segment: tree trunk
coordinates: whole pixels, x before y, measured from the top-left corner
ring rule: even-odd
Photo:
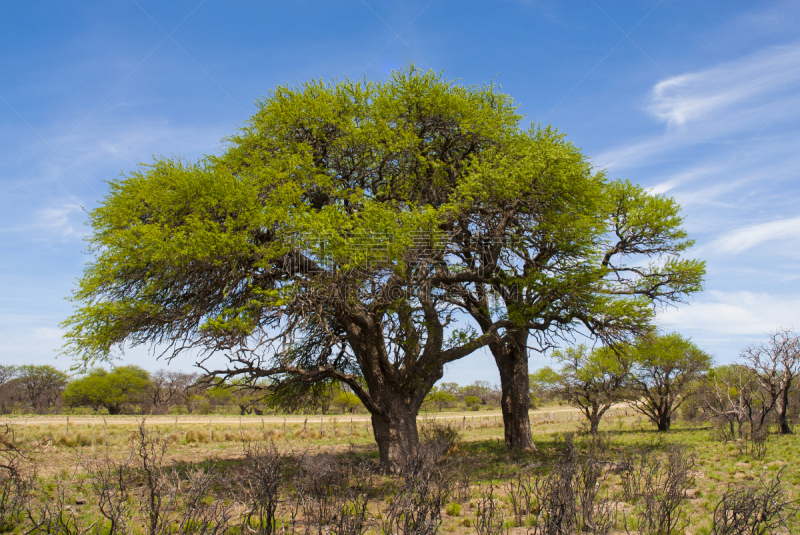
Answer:
[[[788,389],[783,389],[776,405],[777,419],[780,429],[780,434],[786,435],[788,434],[792,434],[792,430],[788,424],[787,413],[789,400]]]
[[[671,416],[664,415],[660,415],[657,424],[657,428],[659,432],[666,432],[670,430],[671,422]]]
[[[601,418],[598,416],[594,416],[589,418],[590,422],[590,434],[594,436],[598,435],[599,431],[599,423]]]
[[[500,374],[502,392],[501,407],[505,430],[505,445],[508,450],[536,450],[532,438],[529,413],[530,405],[530,397],[529,374],[526,347],[527,332],[514,334],[514,344],[491,344],[489,348],[492,352]]]
[[[373,427],[374,436],[378,446],[381,464],[390,471],[396,473],[400,472],[407,463],[419,454],[419,438],[416,419],[416,411],[399,403],[393,404],[385,408],[386,416],[372,414],[371,418]]]

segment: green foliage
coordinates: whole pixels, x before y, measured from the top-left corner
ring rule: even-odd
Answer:
[[[481,401],[479,397],[475,396],[465,396],[464,401],[468,407],[475,407],[479,405],[480,405]]]
[[[600,347],[589,350],[584,344],[554,352],[552,357],[562,364],[558,372],[548,367],[539,370],[531,376],[531,382],[540,390],[552,393],[564,399],[571,405],[579,408],[590,421],[592,433],[596,433],[599,422],[605,412],[614,404],[628,398],[624,387],[631,368],[631,362],[625,353],[608,347]]]
[[[141,402],[143,392],[150,384],[150,377],[147,371],[137,366],[130,365],[116,367],[109,371],[101,368],[91,369],[85,377],[73,380],[67,386],[63,394],[64,402],[71,406],[90,406],[96,410],[103,406],[110,414],[119,414],[126,404]]]
[[[462,509],[462,505],[455,502],[451,502],[446,506],[445,511],[447,515],[452,517],[459,516]]]
[[[677,333],[671,333],[664,335],[654,334],[643,338],[629,348],[629,354],[634,366],[628,386],[632,392],[632,406],[653,422],[661,432],[669,430],[673,413],[688,399],[696,393],[700,380],[710,368],[712,361],[711,357],[690,340]]]
[[[450,385],[455,385],[455,391],[458,392],[458,385],[454,383],[446,383],[441,386],[434,386],[426,397],[425,402],[431,404],[435,405],[438,410],[442,410],[450,406],[456,402],[458,398],[454,394],[449,391]],[[445,385],[448,385],[448,390],[445,389]]]

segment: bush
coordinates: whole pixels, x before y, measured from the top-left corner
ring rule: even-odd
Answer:
[[[481,404],[481,401],[479,397],[475,396],[467,396],[463,399],[468,408],[476,407]]]
[[[457,516],[460,514],[462,507],[459,503],[452,502],[447,505],[445,510],[447,515],[452,517]]]
[[[785,521],[789,515],[797,510],[796,504],[789,500],[781,484],[781,470],[770,483],[761,482],[760,486],[751,486],[729,485],[727,490],[715,507],[713,514],[713,522],[712,533],[716,535],[728,535],[748,533],[758,535],[777,532],[782,527],[790,533]]]

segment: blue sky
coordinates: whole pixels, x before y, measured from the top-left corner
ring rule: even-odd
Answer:
[[[613,178],[625,178],[676,198],[684,208],[685,226],[698,243],[692,253],[708,262],[707,290],[677,308],[659,312],[660,324],[691,337],[721,362],[733,360],[743,346],[762,340],[766,332],[781,326],[800,328],[800,3],[724,1],[500,1],[430,0],[399,2],[371,0],[256,2],[118,0],[102,2],[6,2],[0,5],[0,364],[51,363],[66,369],[71,363],[54,357],[62,342],[58,324],[73,310],[66,300],[89,257],[85,252],[86,214],[103,199],[108,181],[161,154],[193,159],[222,150],[221,142],[255,111],[254,101],[279,84],[296,84],[312,78],[383,78],[393,69],[415,63],[470,85],[495,81],[518,102],[527,122],[553,123]],[[449,368],[445,379],[465,383],[480,379],[498,380],[490,357],[478,353]],[[132,350],[123,359],[153,369],[165,366],[142,350]],[[532,367],[548,362],[543,356],[532,358]],[[172,365],[188,369],[192,362],[180,360]]]

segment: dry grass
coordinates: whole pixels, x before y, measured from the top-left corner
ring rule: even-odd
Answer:
[[[622,484],[619,465],[625,454],[647,445],[663,450],[668,443],[683,445],[695,455],[694,481],[683,513],[688,524],[687,533],[706,534],[711,532],[712,513],[729,485],[753,484],[768,480],[780,471],[784,487],[793,499],[800,497],[800,439],[795,436],[770,436],[766,452],[762,459],[754,459],[733,442],[723,443],[715,440],[711,428],[678,424],[666,435],[656,433],[637,417],[619,411],[601,423],[605,438],[601,447],[606,476],[602,489],[612,494],[618,515],[613,529],[623,531],[622,518],[632,518],[638,506],[621,498]],[[331,452],[375,464],[377,454],[370,428],[363,421],[337,418],[335,433],[332,418],[323,420],[309,418],[304,427],[302,419],[285,423],[279,419],[239,418],[235,417],[202,422],[152,418],[145,421],[148,431],[163,437],[166,442],[165,462],[171,466],[201,466],[235,470],[242,465],[246,446],[253,443],[273,443],[280,452],[293,458]],[[526,534],[531,527],[515,527],[515,513],[507,482],[521,470],[531,470],[535,474],[545,474],[562,452],[564,433],[575,433],[579,448],[588,449],[590,440],[579,435],[586,425],[563,414],[544,414],[533,418],[534,437],[538,452],[513,454],[505,451],[502,443],[503,431],[496,414],[483,413],[462,415],[455,415],[455,423],[462,435],[462,443],[449,453],[450,461],[470,468],[466,489],[456,490],[442,511],[441,533],[475,534],[476,513],[487,505],[484,494],[491,488],[494,511],[502,520],[503,532]],[[87,459],[104,455],[117,460],[125,458],[136,436],[136,428],[126,421],[117,422],[109,418],[105,430],[101,417],[91,421],[71,421],[68,434],[65,424],[31,418],[25,423],[18,421],[12,425],[14,444],[21,449],[39,448],[34,457],[39,484],[46,488],[69,475],[74,481],[70,497],[88,494],[86,475],[81,465]],[[398,483],[395,478],[376,475],[374,495],[369,507],[371,532],[378,533],[382,508]],[[87,519],[96,514],[95,505],[89,499],[85,505],[71,505]],[[792,512],[787,525],[794,530],[800,527],[797,516]],[[280,513],[287,519],[289,513],[282,509]]]

